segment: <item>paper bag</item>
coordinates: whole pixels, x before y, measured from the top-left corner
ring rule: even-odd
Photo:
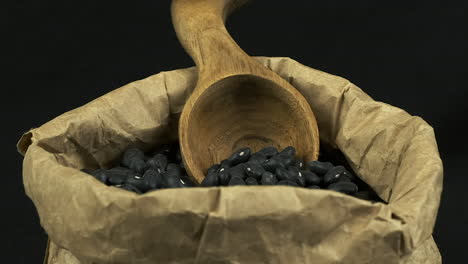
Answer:
[[[170,189],[160,190],[140,195],[103,184],[79,169],[112,166],[128,146],[135,146],[146,150],[177,138],[177,120],[185,102],[195,85],[197,76],[195,67],[160,73],[117,89],[83,106],[63,114],[41,126],[24,134],[18,143],[18,149],[24,155],[23,176],[25,190],[37,209],[41,223],[51,240],[49,248],[76,258],[77,263],[271,263],[441,263],[440,255],[431,236],[439,205],[442,188],[443,169],[432,128],[423,120],[400,109],[374,100],[348,80],[307,67],[291,59],[258,57],[259,61],[288,81],[301,92],[313,108],[319,127],[321,144],[340,150],[355,173],[371,186],[386,203],[374,203],[332,191],[279,186],[248,186]]]

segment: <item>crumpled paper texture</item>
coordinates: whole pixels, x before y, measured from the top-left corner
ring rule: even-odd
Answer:
[[[24,134],[18,143],[18,150],[24,155],[23,176],[25,190],[37,209],[42,226],[50,237],[47,263],[266,263],[406,263],[441,263],[441,257],[431,236],[438,210],[442,188],[443,169],[433,130],[421,117],[412,116],[403,110],[374,100],[359,88],[346,79],[310,68],[288,58],[256,57],[259,61],[288,81],[302,93],[314,110],[319,125],[321,143],[341,150],[349,164],[359,177],[369,184],[386,203],[373,203],[335,192],[283,186],[226,187],[170,189],[139,195],[102,184],[78,169],[111,166],[128,146],[135,146],[147,150],[177,137],[177,119],[196,82],[197,75],[195,67],[160,73],[126,85],[62,115]]]
[[[400,263],[405,264],[438,263],[441,263],[441,257],[437,247],[432,237],[430,237],[409,255],[403,259],[402,259]],[[78,259],[67,250],[59,247],[49,240],[49,244],[46,257],[44,264],[82,264]],[[348,263],[343,261],[338,263]],[[317,263],[316,261],[311,263]]]

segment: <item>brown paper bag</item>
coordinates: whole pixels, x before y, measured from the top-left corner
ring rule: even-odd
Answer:
[[[400,263],[405,264],[438,263],[441,263],[441,257],[439,253],[438,249],[432,237],[430,237],[409,255],[403,259],[402,259]],[[46,258],[43,264],[83,264],[67,250],[59,247],[49,240],[49,245],[46,254]],[[266,259],[263,263],[269,263]],[[311,261],[311,263],[319,263],[317,262]],[[347,263],[346,261],[337,263]],[[299,262],[302,263],[308,263],[306,262]],[[287,263],[293,263],[292,261]]]
[[[259,57],[258,60],[287,80],[302,93],[312,106],[318,122],[322,144],[341,150],[349,164],[359,177],[372,186],[385,203],[373,203],[332,191],[278,186],[228,187],[169,189],[139,195],[103,184],[78,169],[110,166],[129,145],[148,149],[177,137],[177,117],[196,82],[196,68],[192,68],[160,73],[117,89],[83,106],[63,114],[47,123],[24,134],[18,143],[18,149],[24,155],[23,178],[26,192],[36,206],[42,225],[51,239],[47,263],[304,263],[441,263],[441,257],[431,236],[439,205],[442,186],[443,169],[432,128],[419,117],[412,116],[402,110],[374,100],[346,79],[309,68],[289,58],[273,58]]]

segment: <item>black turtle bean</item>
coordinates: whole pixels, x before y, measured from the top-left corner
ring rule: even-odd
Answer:
[[[131,147],[124,151],[122,159],[122,162],[125,166],[125,163],[132,159],[136,158],[144,160],[145,156],[142,150],[139,149],[135,147]]]
[[[147,166],[146,162],[143,159],[135,158],[127,162],[128,166],[125,166],[132,170],[139,173],[143,173],[147,167]]]
[[[215,171],[211,171],[213,172],[208,173],[203,180],[201,184],[202,187],[207,187],[216,186],[219,184],[218,173]]]
[[[123,184],[127,179],[127,178],[132,176],[136,174],[139,175],[131,170],[126,168],[120,167],[116,167],[110,169],[106,171],[106,173],[108,177],[108,182],[112,185],[116,185]]]
[[[258,151],[257,153],[260,153],[266,156],[267,160],[268,159],[278,154],[278,151],[276,147],[272,146],[268,146]]]
[[[179,177],[183,174],[183,170],[180,166],[179,164],[173,163],[169,163],[167,166],[166,170],[169,176],[175,176]]]
[[[300,186],[303,187],[305,186],[305,179],[300,170],[299,169],[299,168],[293,166],[289,166],[288,169],[289,179],[287,180],[294,181]]]
[[[338,177],[336,182],[352,182],[352,180],[344,174],[342,176]]]
[[[215,164],[213,165],[207,169],[207,174],[209,173],[218,171],[220,168],[220,164]]]
[[[254,178],[253,177],[249,177],[245,179],[246,186],[247,185],[258,185],[258,181]]]
[[[143,173],[146,168],[145,157],[144,153],[139,149],[137,148],[128,148],[124,153],[121,161],[122,165],[135,171],[141,173]]]
[[[261,180],[261,178],[265,170],[261,165],[254,162],[253,163],[249,162],[247,164],[246,162],[245,172],[247,176],[255,178],[257,180]]]
[[[167,189],[168,188],[180,188],[185,187],[185,182],[181,179],[179,174],[174,173],[174,169],[173,171],[168,171],[162,174],[165,179]]]
[[[353,182],[357,180],[355,175],[349,171],[350,170],[345,169],[342,174],[352,181],[353,181]]]
[[[96,170],[91,172],[90,174],[96,178],[96,179],[105,184],[108,184],[108,176],[106,172],[106,170],[102,169],[98,169]]]
[[[277,185],[292,186],[299,187],[299,186],[295,181],[287,180],[280,180],[277,184]]]
[[[309,170],[315,173],[319,176],[323,176],[324,175],[335,166],[330,162],[314,161],[310,161],[308,164]]]
[[[309,185],[311,186],[307,186],[307,188],[312,189],[321,189],[320,186],[316,185]]]
[[[182,176],[181,174],[180,180],[181,178],[181,182],[184,186],[185,187],[195,187],[196,185],[196,184],[188,175],[184,174]]]
[[[238,177],[242,179],[244,179],[248,176],[247,175],[245,172],[247,164],[243,163],[240,163],[228,169],[228,171],[231,177],[231,179],[234,177]]]
[[[276,169],[282,167],[280,168],[285,168],[285,167],[281,162],[277,160],[272,158],[267,160],[263,163],[261,164],[263,168],[267,171],[274,173],[275,173]]]
[[[174,175],[168,175],[168,172],[166,172],[162,174],[162,176],[164,179],[166,188],[180,188],[185,187],[185,183],[181,178]]]
[[[147,168],[147,165],[145,161],[143,160],[134,160],[133,165],[129,168],[136,172],[141,174],[144,173]]]
[[[358,190],[358,186],[352,182],[337,182],[330,184],[327,188],[327,189],[336,191],[347,194],[351,194],[351,195],[357,192]]]
[[[150,169],[148,169],[143,175],[143,180],[148,186],[150,190],[154,189],[165,188],[165,182],[162,176],[162,174],[157,171]]]
[[[339,166],[334,167],[327,172],[324,176],[323,179],[323,183],[326,185],[341,181],[348,181],[350,180],[347,175],[349,175],[349,173],[343,166],[339,165]]]
[[[245,181],[242,178],[238,177],[232,177],[230,180],[228,185],[231,186],[242,185],[246,185]]]
[[[295,161],[295,160],[294,156],[284,155],[286,154],[282,155],[279,154],[271,158],[272,159],[277,160],[279,162],[286,168],[293,165]]]
[[[250,157],[251,153],[251,149],[247,147],[248,148],[243,148],[239,149],[232,154],[227,160],[229,162],[230,166],[234,166],[248,161]]]
[[[220,172],[221,170],[222,169],[227,169],[231,167],[230,161],[226,159],[224,160],[222,160],[220,164]]]
[[[294,176],[289,173],[288,170],[284,169],[285,168],[278,167],[275,171],[275,175],[279,181],[284,180],[294,180]]]
[[[142,176],[138,175],[133,175],[135,176],[129,177],[127,178],[124,184],[131,185],[135,187],[142,192],[145,192],[151,189],[151,188],[148,182],[144,180]]]
[[[267,171],[263,173],[261,180],[261,184],[264,185],[276,185],[276,184],[278,181],[276,177],[273,173]]]
[[[291,166],[297,167],[298,169],[303,170],[305,169],[305,166],[303,161],[299,159],[295,159],[292,163]]]
[[[230,174],[227,170],[223,170],[218,173],[219,184],[223,186],[227,186],[228,185],[231,178]]]
[[[260,152],[258,152],[253,154],[252,154],[249,160],[249,163],[253,163],[262,164],[266,159],[267,161],[267,159],[266,155]]]
[[[159,172],[163,172],[165,171],[168,164],[168,160],[167,156],[160,153],[159,153],[154,156],[146,161],[147,167],[148,168],[155,170],[156,170]]]
[[[295,156],[296,152],[295,148],[291,146],[289,146],[285,148],[277,155],[293,156],[291,157],[294,157]]]
[[[314,173],[309,171],[301,170],[302,176],[303,176],[305,180],[305,184],[308,185],[319,185],[321,182],[321,178],[317,175]]]
[[[120,174],[110,173],[109,176],[108,181],[110,185],[120,185],[124,183],[126,181],[127,177]]]
[[[289,175],[292,176],[292,180],[294,180],[299,186],[304,187],[305,187],[305,180],[304,176],[303,176],[301,171],[296,167],[289,167],[288,170]]]
[[[290,177],[291,179],[296,177],[299,176],[300,169],[294,166],[290,166],[289,168],[288,166],[288,172],[290,175]],[[301,175],[302,177],[302,174]]]

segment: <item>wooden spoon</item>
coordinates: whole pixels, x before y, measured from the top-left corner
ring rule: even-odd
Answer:
[[[244,52],[229,35],[224,24],[228,14],[247,1],[243,0],[173,0],[171,9],[173,25],[181,44],[196,63],[198,70],[198,78],[196,86],[184,107],[179,122],[179,140],[185,166],[187,173],[200,183],[204,178],[207,170],[212,164],[219,163],[234,151],[242,147],[250,147],[254,152],[265,146],[272,145],[280,149],[290,145],[295,147],[297,155],[306,161],[317,159],[319,150],[319,135],[315,117],[310,106],[303,96],[289,83]]]

